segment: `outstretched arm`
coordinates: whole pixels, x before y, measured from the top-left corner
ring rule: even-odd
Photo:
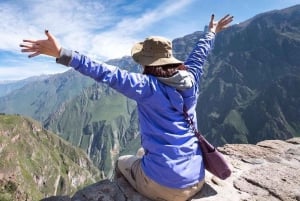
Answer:
[[[224,16],[221,20],[217,21],[214,21],[214,15],[212,15],[209,24],[209,33],[208,33],[202,38],[198,41],[193,50],[190,54],[188,58],[185,62],[185,64],[188,68],[190,72],[194,75],[196,83],[197,82],[198,83],[202,74],[203,74],[203,66],[212,47],[213,47],[215,35],[221,31],[228,27],[228,26],[233,20],[233,16],[228,15]]]
[[[36,40],[24,39],[22,44],[20,44],[21,49],[22,47],[21,51],[25,53],[31,53],[27,56],[30,58],[37,56],[41,54],[42,54],[58,58],[60,57],[61,46],[60,45],[57,41],[55,37],[51,34],[50,34],[48,30],[45,30],[45,33],[47,37],[47,39],[41,40]]]
[[[21,51],[25,53],[29,53],[29,58],[37,56],[42,54],[45,55],[55,57],[57,63],[72,67],[84,75],[88,76],[99,82],[105,83],[126,96],[135,100],[141,99],[144,97],[150,96],[152,92],[151,90],[146,90],[151,88],[148,76],[143,75],[138,73],[130,73],[115,66],[109,65],[105,63],[101,62],[96,62],[86,56],[74,51],[69,50],[62,48],[53,35],[46,31],[45,32],[47,39],[41,40],[23,40],[23,43],[19,45],[22,49]]]

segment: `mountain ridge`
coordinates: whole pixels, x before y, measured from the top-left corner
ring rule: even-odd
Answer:
[[[299,106],[300,100],[296,92],[300,90],[298,85],[300,74],[300,61],[299,57],[300,47],[300,31],[298,19],[300,15],[300,5],[292,7],[262,14],[248,20],[246,26],[237,25],[231,27],[217,35],[214,49],[208,60],[205,71],[205,75],[202,81],[202,88],[197,109],[197,115],[200,128],[214,144],[219,145],[230,143],[254,143],[266,139],[286,139],[292,136],[300,136],[300,131],[296,125],[300,123],[296,117],[299,116],[299,111],[291,109]],[[293,102],[286,94],[292,95]],[[290,102],[290,105],[284,104],[284,102]],[[205,107],[200,106],[205,103]]]

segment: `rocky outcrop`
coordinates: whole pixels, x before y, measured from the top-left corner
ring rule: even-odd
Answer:
[[[231,177],[226,180],[221,180],[207,173],[206,178],[206,183],[204,187],[192,200],[197,201],[253,201],[257,200],[262,201],[266,200],[279,201],[300,201],[300,145],[300,138],[293,138],[285,141],[277,140],[269,140],[260,142],[256,145],[246,144],[228,144],[219,148],[231,164],[233,172]],[[72,197],[64,196],[49,197],[42,200],[43,201],[97,201],[101,200],[110,201],[149,201],[137,193],[127,182],[123,177],[119,177],[112,180],[104,180],[86,187],[75,193]]]

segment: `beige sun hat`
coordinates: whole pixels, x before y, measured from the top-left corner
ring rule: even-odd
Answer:
[[[172,49],[172,45],[171,41],[163,37],[157,36],[152,36],[147,38],[142,42],[136,43],[133,47],[131,51],[131,54],[134,60],[138,63],[144,66],[158,66],[170,64],[177,64],[184,63],[174,57],[173,58]]]

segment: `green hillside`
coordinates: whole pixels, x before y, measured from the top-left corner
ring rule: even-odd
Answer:
[[[135,109],[137,104],[104,85],[96,83],[83,91],[83,93],[58,110],[60,112],[52,114],[45,122],[45,127],[51,130],[70,142],[86,151],[90,157],[99,168],[106,175],[111,175],[114,163],[120,152],[124,149],[126,144],[130,142],[130,140],[137,138],[138,134],[137,117]],[[137,149],[137,147],[130,147],[133,149]]]
[[[0,201],[32,200],[35,201],[48,196],[57,195],[71,194],[81,187],[101,179],[98,170],[88,158],[86,154],[79,149],[74,147],[54,134],[44,130],[39,123],[31,119],[16,115],[0,115]]]

